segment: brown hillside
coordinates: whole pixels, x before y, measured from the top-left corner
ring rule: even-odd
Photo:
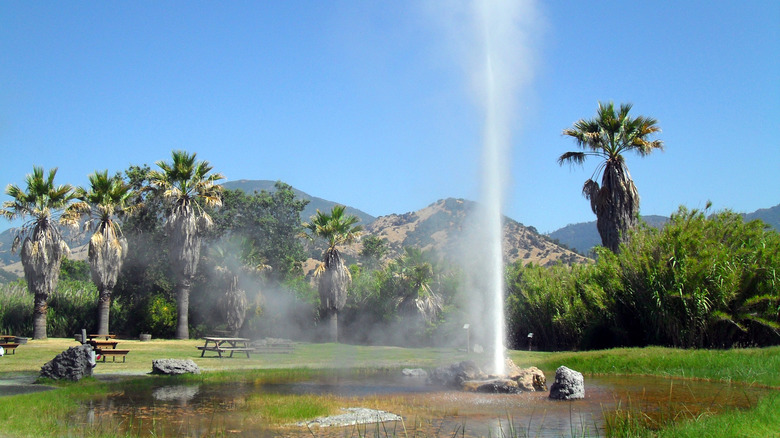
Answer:
[[[435,251],[441,254],[454,254],[467,245],[465,241],[471,215],[477,206],[475,202],[459,199],[447,198],[415,212],[382,216],[366,226],[364,235],[371,235],[386,239],[390,250],[386,260],[394,259],[403,253],[403,248],[408,246]],[[521,259],[523,264],[533,263],[538,265],[585,263],[590,260],[556,244],[532,230],[509,218],[505,218],[503,248],[505,263],[512,263]],[[342,249],[343,253],[354,260],[358,259],[361,246],[359,242]],[[311,260],[304,265],[304,272],[310,273],[315,265],[315,260]]]

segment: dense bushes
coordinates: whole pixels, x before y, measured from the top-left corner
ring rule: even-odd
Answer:
[[[71,337],[83,328],[90,332],[96,330],[97,318],[97,289],[90,281],[60,280],[55,292],[50,295],[48,302],[47,333],[49,337]],[[33,302],[31,294],[27,292],[27,287],[22,279],[15,282],[0,285],[0,332],[20,336],[31,336],[33,331],[32,322]],[[111,315],[120,315],[124,313],[118,304],[112,302]]]
[[[526,333],[534,331],[536,344],[545,349],[586,348],[625,345],[664,345],[680,347],[727,347],[737,345],[767,345],[780,343],[780,234],[767,228],[759,221],[745,223],[740,215],[727,211],[707,217],[703,211],[680,209],[663,229],[641,227],[618,255],[599,249],[597,262],[591,266],[542,268],[534,267],[515,267],[509,271],[507,306],[512,339],[518,347]]]

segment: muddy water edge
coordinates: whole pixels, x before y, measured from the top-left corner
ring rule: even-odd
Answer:
[[[292,374],[274,379],[253,379],[238,374],[234,380],[215,383],[193,380],[155,378],[141,385],[131,380],[112,383],[109,391],[83,402],[80,412],[69,420],[76,430],[125,435],[209,436],[213,435],[254,436],[364,436],[378,432],[379,436],[415,435],[436,436],[604,436],[605,420],[617,411],[634,410],[660,424],[714,414],[726,409],[747,409],[770,390],[743,385],[653,377],[619,376],[587,376],[585,400],[553,401],[543,392],[501,395],[446,391],[427,385],[424,379],[404,377],[399,370],[358,371],[304,373],[303,377]],[[306,415],[306,403],[328,406],[332,414],[340,413],[337,408],[360,407],[384,410],[403,416],[402,422],[331,428],[307,427],[293,424],[314,417],[282,422],[273,418],[273,409],[298,410]]]

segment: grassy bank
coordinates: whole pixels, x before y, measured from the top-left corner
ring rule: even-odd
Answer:
[[[620,375],[644,375],[731,382],[780,388],[780,347],[752,349],[712,350],[676,349],[660,347],[617,349],[582,352],[569,352],[549,353],[512,351],[509,356],[521,367],[534,365],[546,371],[553,371],[561,365],[589,374]]]
[[[126,362],[100,363],[95,370],[95,378],[73,384],[63,384],[57,390],[40,393],[0,397],[0,418],[4,419],[0,435],[21,436],[53,436],[112,435],[109,428],[85,430],[71,418],[82,402],[115,390],[117,377],[130,376],[142,384],[158,382],[166,377],[148,377],[152,359],[163,358],[193,359],[204,371],[203,375],[190,378],[200,382],[213,382],[246,377],[256,382],[285,375],[306,375],[305,369],[430,367],[478,357],[450,349],[407,349],[392,347],[373,347],[327,344],[298,344],[293,354],[260,354],[221,360],[215,357],[201,357],[197,348],[203,341],[175,341],[163,340],[144,342],[121,340],[119,347],[131,350]],[[619,349],[603,351],[555,353],[512,351],[509,356],[521,367],[533,365],[543,369],[550,380],[557,366],[564,365],[587,374],[646,375],[701,379],[780,388],[780,348],[751,349],[722,351],[700,350],[682,350],[652,347],[641,349]],[[770,436],[780,429],[780,390],[758,401],[747,411],[731,411],[711,416],[706,415],[678,424],[650,425],[662,428],[653,432],[642,428],[648,425],[632,420],[643,415],[626,408],[624,417],[617,417],[619,427],[613,430],[616,436]],[[0,381],[32,381],[44,363],[76,342],[68,339],[51,339],[44,341],[32,341],[19,347],[16,354],[0,358]],[[303,397],[297,396],[268,398],[257,396],[248,400],[251,410],[281,423],[328,411],[337,405],[330,397]],[[217,429],[216,434],[224,433],[225,429]]]

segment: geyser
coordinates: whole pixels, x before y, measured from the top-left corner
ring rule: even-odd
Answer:
[[[506,375],[504,353],[506,336],[504,310],[503,214],[504,194],[509,178],[509,166],[515,101],[520,87],[530,79],[527,43],[528,28],[535,18],[533,1],[520,0],[476,0],[474,12],[476,33],[481,43],[476,46],[481,53],[475,59],[477,76],[475,82],[484,115],[483,133],[481,215],[486,259],[483,268],[481,284],[486,295],[483,301],[488,307],[484,312],[490,323],[483,326],[488,333],[491,355],[492,372],[497,375]]]

